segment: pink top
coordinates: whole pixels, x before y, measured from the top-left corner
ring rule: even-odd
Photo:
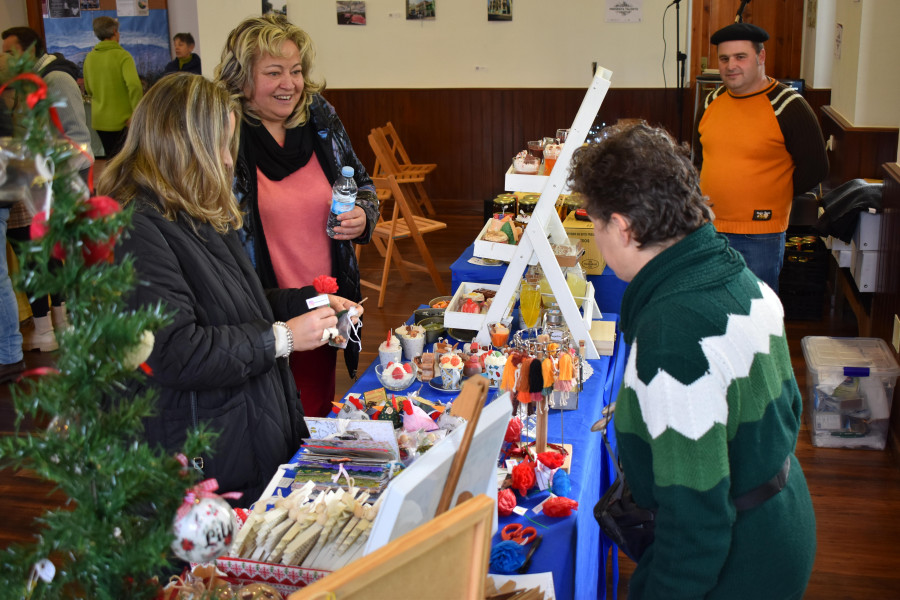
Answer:
[[[258,207],[265,238],[277,280],[280,288],[295,288],[311,285],[314,278],[320,275],[332,275],[331,239],[326,235],[326,225],[331,203],[331,186],[314,154],[306,165],[279,182],[270,180],[257,168],[258,192]]]

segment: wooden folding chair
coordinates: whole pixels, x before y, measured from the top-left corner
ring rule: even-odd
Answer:
[[[407,269],[429,273],[440,294],[447,295],[447,289],[441,278],[422,235],[428,233],[445,229],[445,223],[414,214],[410,208],[398,181],[394,175],[381,178],[372,178],[377,190],[386,189],[390,191],[394,201],[390,220],[381,219],[376,225],[373,234],[373,243],[383,243],[385,249],[381,280],[380,284],[361,279],[360,284],[379,291],[378,308],[383,306],[392,261],[398,269],[404,282],[411,282]],[[411,238],[417,246],[424,265],[405,260],[400,255],[396,241]]]
[[[408,162],[408,156],[399,141],[395,131],[391,135],[383,126],[370,130],[369,141],[376,158],[373,176],[394,175],[401,184],[410,184],[414,189],[411,200],[411,205],[421,214],[426,213],[433,217],[436,213],[424,186],[425,176],[436,168],[436,164],[418,164],[401,162],[403,155]]]
[[[426,175],[430,173],[435,169],[437,165],[433,163],[413,163],[401,140],[396,130],[391,121],[388,121],[385,126],[379,128],[384,135],[387,141],[392,155],[402,170],[411,170],[418,174]],[[380,177],[380,164],[376,159],[375,168],[375,175]]]

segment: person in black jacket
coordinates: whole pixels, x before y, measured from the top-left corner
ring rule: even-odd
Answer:
[[[358,266],[354,245],[368,243],[379,216],[379,204],[372,181],[353,150],[349,137],[333,107],[320,95],[325,83],[311,77],[315,55],[311,37],[280,14],[245,19],[229,34],[214,76],[241,99],[244,114],[241,124],[241,143],[235,171],[235,192],[247,216],[242,232],[246,249],[264,285],[272,287],[298,287],[311,284],[316,276],[329,275],[337,279],[339,295],[357,301],[361,298]],[[295,356],[290,363],[308,416],[328,416],[335,393],[336,349],[329,347]],[[340,223],[332,240],[325,231],[332,198],[331,188],[344,165],[352,167],[359,191],[354,209],[338,216]],[[356,375],[359,348],[350,343],[343,353],[351,377]]]
[[[175,59],[168,63],[164,69],[164,74],[182,72],[187,72],[197,74],[202,74],[201,59],[197,54],[193,52],[195,45],[195,41],[191,33],[177,33],[173,38],[173,45],[175,53]]]
[[[175,452],[184,442],[187,430],[203,422],[220,434],[211,457],[203,457],[204,476],[217,479],[221,490],[243,492],[242,506],[256,501],[279,466],[290,459],[308,433],[287,361],[292,349],[312,349],[325,344],[323,330],[336,325],[335,312],[354,305],[338,296],[329,296],[330,306],[309,310],[307,300],[317,294],[313,288],[264,290],[236,235],[243,219],[231,190],[231,169],[238,142],[233,134],[238,107],[224,87],[194,74],[176,74],[157,81],[138,105],[122,151],[107,166],[98,183],[98,191],[134,208],[133,226],[116,251],[117,261],[131,254],[140,284],[129,299],[131,306],[149,306],[161,301],[174,320],[155,334],[155,345],[147,362],[153,371],[148,384],[158,390],[158,413],[144,422],[147,439]]]

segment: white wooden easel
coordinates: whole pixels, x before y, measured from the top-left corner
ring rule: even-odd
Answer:
[[[512,168],[506,175],[506,189],[510,191],[540,192],[540,198],[521,239],[515,249],[494,300],[480,328],[476,339],[481,344],[489,344],[491,339],[486,325],[501,320],[517,289],[528,264],[540,264],[559,306],[568,329],[575,340],[585,342],[587,358],[596,359],[600,357],[590,335],[591,321],[602,316],[595,303],[593,285],[588,281],[582,315],[577,306],[550,243],[565,244],[568,238],[555,207],[559,194],[568,191],[566,183],[570,162],[575,149],[581,147],[610,86],[611,71],[598,67],[591,84],[577,113],[554,169],[549,176],[512,174]]]

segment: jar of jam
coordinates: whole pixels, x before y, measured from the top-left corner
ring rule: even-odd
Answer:
[[[492,200],[493,207],[493,211],[495,218],[502,218],[503,215],[507,214],[511,214],[515,215],[517,212],[517,200],[515,194],[499,194]]]
[[[518,201],[518,212],[517,221],[524,223],[528,223],[540,197],[538,194],[526,194]]]

